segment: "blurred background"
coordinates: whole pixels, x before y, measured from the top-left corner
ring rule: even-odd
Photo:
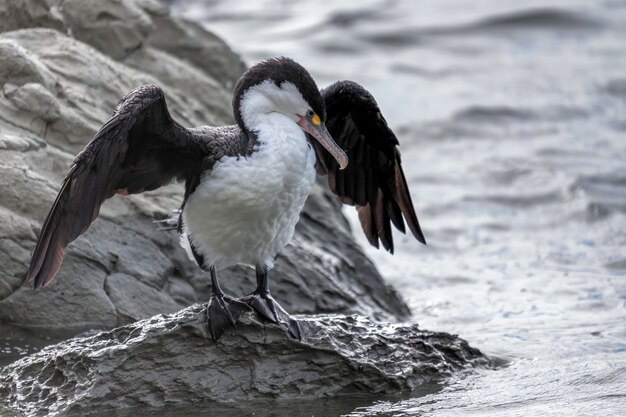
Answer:
[[[381,402],[354,411],[353,415],[460,415],[539,415],[625,415],[626,403],[626,2],[619,0],[516,1],[498,0],[360,1],[336,0],[332,2],[172,0],[172,13],[199,21],[222,37],[250,64],[270,56],[287,55],[303,64],[322,87],[342,78],[357,81],[371,91],[400,140],[404,166],[417,210],[429,244],[426,248],[409,238],[399,237],[395,256],[371,249],[365,242],[352,209],[347,209],[355,234],[381,271],[407,300],[422,328],[458,333],[476,347],[507,362],[498,371],[481,371],[436,393],[403,401]]]

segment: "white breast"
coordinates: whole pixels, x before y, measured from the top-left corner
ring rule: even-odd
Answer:
[[[188,249],[187,234],[191,239],[195,248],[205,257],[205,266],[214,265],[217,269],[237,264],[272,266],[276,256],[292,238],[299,215],[315,180],[315,155],[303,132],[294,121],[278,113],[272,113],[266,117],[258,131],[259,147],[248,157],[226,157],[219,161],[210,172],[205,173],[199,186],[188,199],[183,212],[184,232],[180,242]]]

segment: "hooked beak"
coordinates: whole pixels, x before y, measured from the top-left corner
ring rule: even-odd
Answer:
[[[298,124],[303,130],[312,136],[329,152],[338,163],[342,171],[348,164],[348,158],[345,152],[339,147],[331,136],[324,124],[325,123],[314,124],[312,120],[301,115]]]

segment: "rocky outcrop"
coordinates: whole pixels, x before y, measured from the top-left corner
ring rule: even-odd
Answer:
[[[207,332],[204,307],[197,305],[172,315],[159,316],[85,338],[79,338],[46,348],[3,369],[0,373],[0,393],[12,407],[29,415],[83,415],[97,411],[101,416],[114,409],[140,407],[146,414],[146,407],[173,407],[215,402],[228,403],[242,409],[253,406],[252,400],[297,400],[354,395],[359,393],[388,394],[414,390],[429,384],[435,384],[471,366],[488,366],[491,362],[462,340],[449,334],[423,331],[415,325],[385,325],[354,316],[323,315],[300,317],[305,339],[301,342],[289,338],[283,330],[274,325],[262,325],[251,313],[243,317],[238,329],[228,330],[217,343],[210,340]],[[206,410],[214,410],[208,404]]]
[[[158,2],[147,0],[104,2],[97,0],[0,0],[0,28],[6,32],[0,34],[0,285],[0,323],[73,335],[88,329],[108,329],[161,313],[169,313],[209,298],[208,280],[179,247],[176,234],[157,231],[152,222],[179,206],[183,194],[178,184],[138,196],[113,198],[104,204],[99,218],[85,235],[71,244],[59,274],[48,287],[35,292],[23,281],[37,234],[73,158],[110,115],[118,100],[138,85],[155,82],[164,88],[172,115],[186,126],[232,123],[230,87],[245,67],[223,42],[197,25],[173,19]],[[286,309],[295,313],[359,313],[388,320],[409,315],[407,307],[385,283],[355,243],[335,199],[318,186],[308,202],[294,240],[279,259],[271,277],[273,293]],[[255,285],[252,271],[235,268],[222,273],[224,289],[237,297],[251,292]]]

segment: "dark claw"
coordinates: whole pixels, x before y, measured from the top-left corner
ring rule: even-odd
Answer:
[[[300,327],[298,321],[292,318],[273,298],[269,293],[261,293],[255,292],[241,299],[240,300],[248,305],[262,317],[268,321],[279,325],[287,330],[290,336],[298,340],[302,339]]]
[[[227,327],[236,327],[236,324],[243,313],[250,311],[250,307],[245,303],[224,295],[222,294],[213,294],[210,299],[207,309],[208,329],[214,341],[218,340],[224,332]]]

